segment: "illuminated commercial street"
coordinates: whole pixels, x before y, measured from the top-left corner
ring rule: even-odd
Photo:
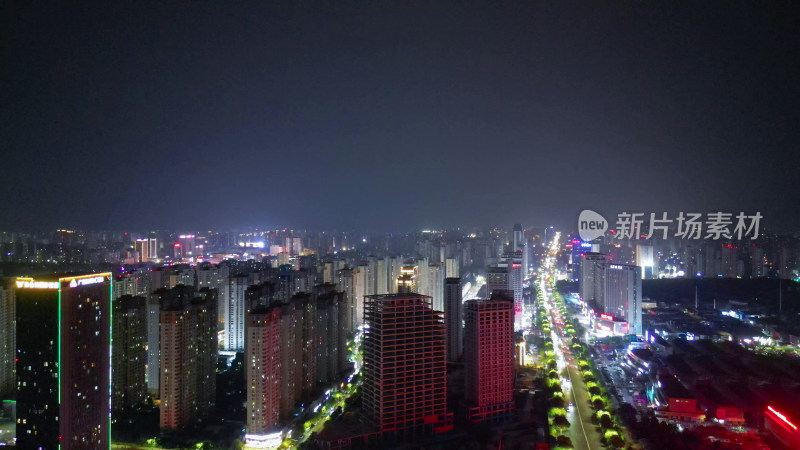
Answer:
[[[566,402],[575,406],[567,409],[567,418],[570,422],[569,433],[575,448],[596,449],[601,447],[600,434],[591,420],[594,411],[589,405],[591,397],[578,368],[574,363],[574,357],[562,341],[560,335],[563,331],[562,326],[555,322],[559,331],[551,330],[558,367],[559,376],[567,380],[562,385]]]
[[[574,362],[575,358],[565,339],[564,320],[553,301],[551,282],[555,279],[555,260],[558,254],[558,244],[560,237],[560,233],[556,232],[549,247],[549,254],[545,260],[544,267],[539,279],[539,285],[552,327],[551,332],[554,353],[566,403],[573,405],[567,408],[567,418],[570,423],[568,432],[574,448],[584,450],[593,450],[602,448],[601,436],[595,424],[590,421],[594,412],[590,405],[591,396],[577,367]]]

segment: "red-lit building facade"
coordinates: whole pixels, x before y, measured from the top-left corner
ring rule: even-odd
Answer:
[[[367,423],[378,429],[384,438],[393,436],[399,439],[425,433],[442,433],[452,430],[452,413],[448,412],[446,403],[447,391],[445,328],[443,313],[432,308],[432,297],[413,293],[392,294],[364,296],[365,331],[363,341],[363,405]]]
[[[247,409],[246,440],[259,442],[268,435],[275,433],[280,417],[281,383],[281,332],[280,311],[278,307],[260,307],[247,314],[246,324],[245,357],[245,373],[247,393],[246,411]]]
[[[181,285],[169,290],[162,291],[160,301],[159,330],[160,368],[159,387],[161,402],[159,410],[161,428],[180,429],[206,416],[213,408],[216,400],[217,324],[217,291],[205,288],[196,291],[193,287]]]
[[[465,303],[465,325],[464,350],[467,412],[469,421],[477,422],[511,413],[514,409],[514,341],[513,337],[514,327],[514,297],[506,296],[501,291],[494,294],[490,300],[470,300]]]

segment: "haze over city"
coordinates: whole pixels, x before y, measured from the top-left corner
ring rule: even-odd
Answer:
[[[797,176],[799,50],[796,37],[797,10],[791,2],[716,2],[624,3],[605,5],[568,1],[494,4],[214,3],[196,4],[143,2],[95,5],[8,3],[0,15],[0,132],[6,171],[0,182],[6,214],[0,215],[0,229],[82,228],[87,229],[272,226],[313,228],[414,230],[431,227],[484,226],[520,221],[530,225],[571,224],[584,206],[606,211],[762,211],[770,228],[796,232],[792,207],[800,202]]]

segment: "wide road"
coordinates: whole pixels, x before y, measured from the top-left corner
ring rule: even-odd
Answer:
[[[540,287],[552,326],[551,336],[553,343],[553,348],[566,403],[575,405],[567,410],[567,418],[570,423],[568,435],[575,449],[582,450],[602,450],[601,436],[596,426],[590,421],[594,412],[589,403],[591,397],[571,352],[571,342],[567,337],[562,340],[562,336],[566,336],[564,332],[564,321],[554,304],[552,296],[549,292],[546,280],[550,279],[558,249],[558,240],[561,233],[556,233],[550,248],[551,253],[546,262],[546,271],[540,279]]]
[[[563,351],[562,347],[565,343],[558,334],[561,332],[560,327],[556,322],[555,327],[560,331],[552,330],[552,336],[559,375],[562,380],[562,387],[566,403],[572,403],[574,407],[568,408],[567,417],[570,423],[568,435],[572,441],[574,448],[582,450],[598,450],[602,448],[601,441],[601,436],[591,419],[594,412],[589,403],[591,397],[579,370],[575,364],[570,350]]]
[[[592,450],[601,448],[601,436],[596,426],[591,422],[591,418],[594,412],[592,408],[589,404],[590,400],[590,396],[583,381],[578,368],[568,366],[567,371],[570,381],[569,397],[571,402],[575,405],[568,414],[568,419],[571,423],[571,431],[577,436],[577,428],[580,428],[580,432],[584,439],[585,448]],[[577,442],[573,440],[574,445]]]

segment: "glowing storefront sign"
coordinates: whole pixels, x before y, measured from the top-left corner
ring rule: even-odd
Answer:
[[[94,277],[82,278],[74,278],[70,281],[69,286],[70,288],[74,288],[79,286],[83,286],[101,283],[107,280],[105,276],[92,276]]]
[[[53,282],[47,281],[36,281],[32,278],[16,278],[16,287],[19,289],[59,289],[59,284],[57,281]]]
[[[281,445],[282,441],[280,432],[264,435],[250,434],[245,434],[245,448],[262,449],[276,449]]]
[[[614,321],[612,320],[614,320],[613,316],[612,316],[608,314],[600,314],[600,318],[604,320]]]

